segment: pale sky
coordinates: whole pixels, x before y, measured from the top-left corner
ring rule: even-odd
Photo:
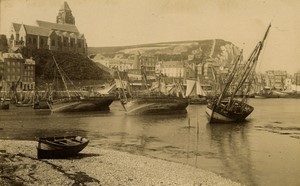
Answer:
[[[76,25],[80,32],[84,34],[87,40],[88,46],[117,46],[161,42],[172,41],[191,40],[222,39],[230,41],[244,50],[244,57],[248,56],[256,44],[262,37],[269,23],[272,22],[272,27],[261,57],[261,61],[257,69],[258,71],[273,70],[287,70],[290,74],[300,70],[300,0],[67,0],[72,12],[75,17]],[[11,22],[22,23],[30,25],[36,25],[35,20],[41,20],[55,22],[58,11],[64,1],[62,0],[0,0],[0,33],[7,35]]]

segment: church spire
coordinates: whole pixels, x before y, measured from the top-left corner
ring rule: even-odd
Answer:
[[[72,11],[69,6],[67,2],[65,1],[62,5],[59,11],[57,18],[57,23],[62,24],[71,24],[75,25],[75,19],[73,15],[72,16]]]

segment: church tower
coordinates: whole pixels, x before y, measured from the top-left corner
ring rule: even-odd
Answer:
[[[60,9],[57,17],[57,21],[56,22],[60,24],[71,24],[75,25],[75,19],[69,6],[67,3],[68,2],[64,2],[61,8]]]

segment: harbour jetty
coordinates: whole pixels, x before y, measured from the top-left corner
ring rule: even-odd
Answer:
[[[36,148],[37,142],[32,141],[0,140],[0,160],[1,174],[0,185],[91,185],[215,185],[228,185],[232,186],[240,184],[224,178],[216,174],[197,168],[188,165],[142,156],[102,148],[91,145],[84,149],[77,157],[70,159],[60,159],[38,160],[36,154]]]

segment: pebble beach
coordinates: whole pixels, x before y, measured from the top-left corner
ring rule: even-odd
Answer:
[[[163,160],[108,149],[104,149],[96,147],[88,146],[75,157],[67,159],[37,159],[36,151],[37,141],[0,140],[0,185],[4,186],[9,185],[74,185],[215,185],[227,185],[234,186],[240,184],[224,178],[216,174],[184,164],[171,162]]]

